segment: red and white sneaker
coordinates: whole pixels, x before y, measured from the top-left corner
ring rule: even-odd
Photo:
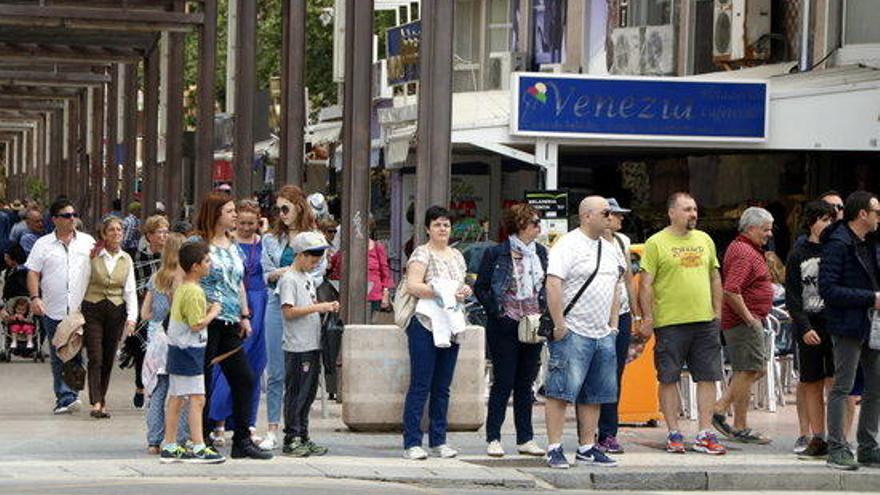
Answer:
[[[694,444],[693,449],[698,452],[701,452],[712,455],[723,455],[727,452],[726,448],[717,441],[717,438],[714,433],[706,431],[697,435],[695,444]]]
[[[683,435],[679,431],[674,431],[669,433],[667,437],[667,445],[666,450],[670,453],[682,454],[686,453]]]

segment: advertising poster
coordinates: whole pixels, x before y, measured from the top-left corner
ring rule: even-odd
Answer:
[[[546,190],[544,191],[533,191],[525,193],[525,199],[528,204],[537,210],[541,218],[541,232],[537,240],[548,248],[553,246],[558,238],[568,232],[568,191]]]

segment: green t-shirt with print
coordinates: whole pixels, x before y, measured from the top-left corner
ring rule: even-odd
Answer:
[[[641,260],[641,268],[654,278],[653,285],[654,306],[653,311],[655,327],[710,321],[716,317],[712,304],[711,281],[712,273],[720,267],[717,257],[714,243],[710,236],[699,230],[691,230],[684,236],[677,236],[665,229],[650,237],[645,243],[643,256]]]

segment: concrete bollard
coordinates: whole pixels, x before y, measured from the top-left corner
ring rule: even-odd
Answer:
[[[395,325],[349,325],[344,328],[342,350],[342,420],[353,431],[373,432],[382,431],[401,431],[404,400],[409,385],[410,369],[406,332]],[[485,332],[483,327],[469,326],[461,343],[451,390],[450,405],[448,415],[449,431],[476,431],[482,426],[486,415],[485,392]]]

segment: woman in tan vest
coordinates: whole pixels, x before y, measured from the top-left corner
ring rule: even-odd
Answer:
[[[118,345],[123,335],[128,336],[133,332],[137,316],[137,305],[136,286],[132,258],[120,248],[123,237],[123,223],[118,217],[108,217],[102,223],[100,235],[103,242],[97,245],[90,262],[90,278],[81,308],[85,319],[84,336],[88,359],[88,382],[90,402],[92,406],[91,417],[98,419],[111,417],[106,410],[105,398]]]

